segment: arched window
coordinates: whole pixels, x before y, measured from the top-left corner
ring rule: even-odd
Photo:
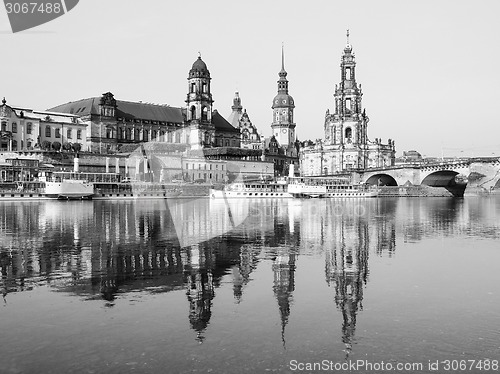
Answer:
[[[345,138],[347,139],[351,139],[352,137],[352,129],[349,127],[348,126],[345,130]]]
[[[157,130],[152,130],[152,139],[153,141],[157,141]]]
[[[131,140],[132,138],[132,130],[129,128],[127,128],[126,131],[126,138],[127,140]]]
[[[191,93],[195,93],[196,84],[193,82],[192,84],[191,82],[190,91]]]
[[[160,141],[165,141],[165,130],[160,130]]]
[[[175,141],[176,143],[180,143],[181,136],[180,132],[176,132],[175,137]]]
[[[169,131],[167,137],[167,141],[170,143],[174,142],[173,141],[173,132],[171,131]]]
[[[7,131],[7,122],[1,122],[1,131]]]
[[[203,93],[207,93],[208,91],[208,86],[206,82],[203,82],[202,87],[202,91]]]
[[[208,111],[207,107],[203,107],[202,110],[202,120],[207,120],[208,118]]]
[[[145,141],[148,141],[149,139],[149,131],[145,129],[143,131],[143,139],[141,140]]]
[[[192,106],[190,109],[191,115],[191,119],[196,119],[196,110],[195,106]]]
[[[51,128],[48,124],[45,128],[45,137],[50,138],[51,136]]]
[[[135,141],[139,141],[140,139],[140,131],[139,129],[135,129],[134,132],[134,139]]]

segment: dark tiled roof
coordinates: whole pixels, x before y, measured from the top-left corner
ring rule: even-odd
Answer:
[[[214,126],[216,131],[227,132],[231,132],[240,133],[239,129],[238,129],[234,127],[215,110],[214,110],[212,114],[212,123]]]
[[[181,108],[167,106],[154,104],[135,102],[124,101],[116,100],[117,106],[115,116],[121,118],[132,120],[135,119],[166,122],[171,123],[183,123],[184,121]],[[60,105],[48,110],[58,112],[75,114],[81,116],[86,116],[91,114],[95,115],[99,115],[99,109],[100,97],[94,97]]]

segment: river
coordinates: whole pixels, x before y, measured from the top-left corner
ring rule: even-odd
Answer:
[[[3,297],[0,301],[0,373],[200,373],[321,372],[346,372],[347,365],[357,364],[355,373],[396,372],[430,373],[435,372],[494,372],[500,358],[500,196],[485,197],[447,198],[382,198],[351,200],[317,199],[206,200],[72,201],[0,202],[0,286]]]

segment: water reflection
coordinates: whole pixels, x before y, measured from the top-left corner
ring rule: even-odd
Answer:
[[[332,301],[342,317],[341,338],[347,358],[356,343],[355,333],[358,316],[363,309],[364,292],[368,290],[370,274],[369,256],[395,257],[398,236],[404,242],[413,242],[438,235],[474,235],[499,238],[500,201],[492,199],[387,199],[364,200],[250,200],[216,201],[206,199],[165,203],[164,201],[118,202],[80,202],[0,203],[0,268],[3,302],[8,303],[10,293],[30,290],[46,285],[57,291],[75,295],[85,300],[100,300],[108,307],[113,307],[120,296],[135,292],[162,293],[179,291],[186,292],[187,318],[198,342],[204,342],[212,316],[212,306],[223,281],[229,279],[235,303],[243,303],[245,291],[261,263],[270,263],[273,274],[272,289],[279,314],[282,344],[286,348],[285,332],[292,311],[301,256],[319,256],[325,260],[325,281],[332,290]]]

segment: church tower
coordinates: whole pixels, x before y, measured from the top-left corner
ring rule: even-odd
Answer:
[[[212,107],[213,101],[210,89],[210,82],[211,80],[209,71],[204,61],[202,60],[200,55],[193,64],[188,77],[188,92],[186,101],[187,105],[187,119],[190,129],[190,142],[193,149],[201,148],[205,146],[209,146],[213,144],[215,135],[215,131],[212,122]]]
[[[352,48],[349,42],[349,29],[347,32],[347,43],[341,58],[340,71],[340,84],[335,86],[334,101],[335,99],[335,113],[327,118],[325,122],[325,136],[328,144],[342,145],[348,148],[356,148],[361,149],[367,142],[367,128],[368,118],[362,108],[362,96],[361,85],[357,85],[355,71],[356,67],[355,58]]]
[[[284,51],[282,46],[282,65],[280,73],[279,71],[278,90],[278,94],[275,96],[272,107],[273,111],[273,121],[271,126],[273,135],[281,146],[287,148],[294,145],[295,137],[295,128],[296,124],[292,121],[294,120],[293,113],[295,107],[293,98],[288,94],[288,86],[287,73],[284,67]]]

